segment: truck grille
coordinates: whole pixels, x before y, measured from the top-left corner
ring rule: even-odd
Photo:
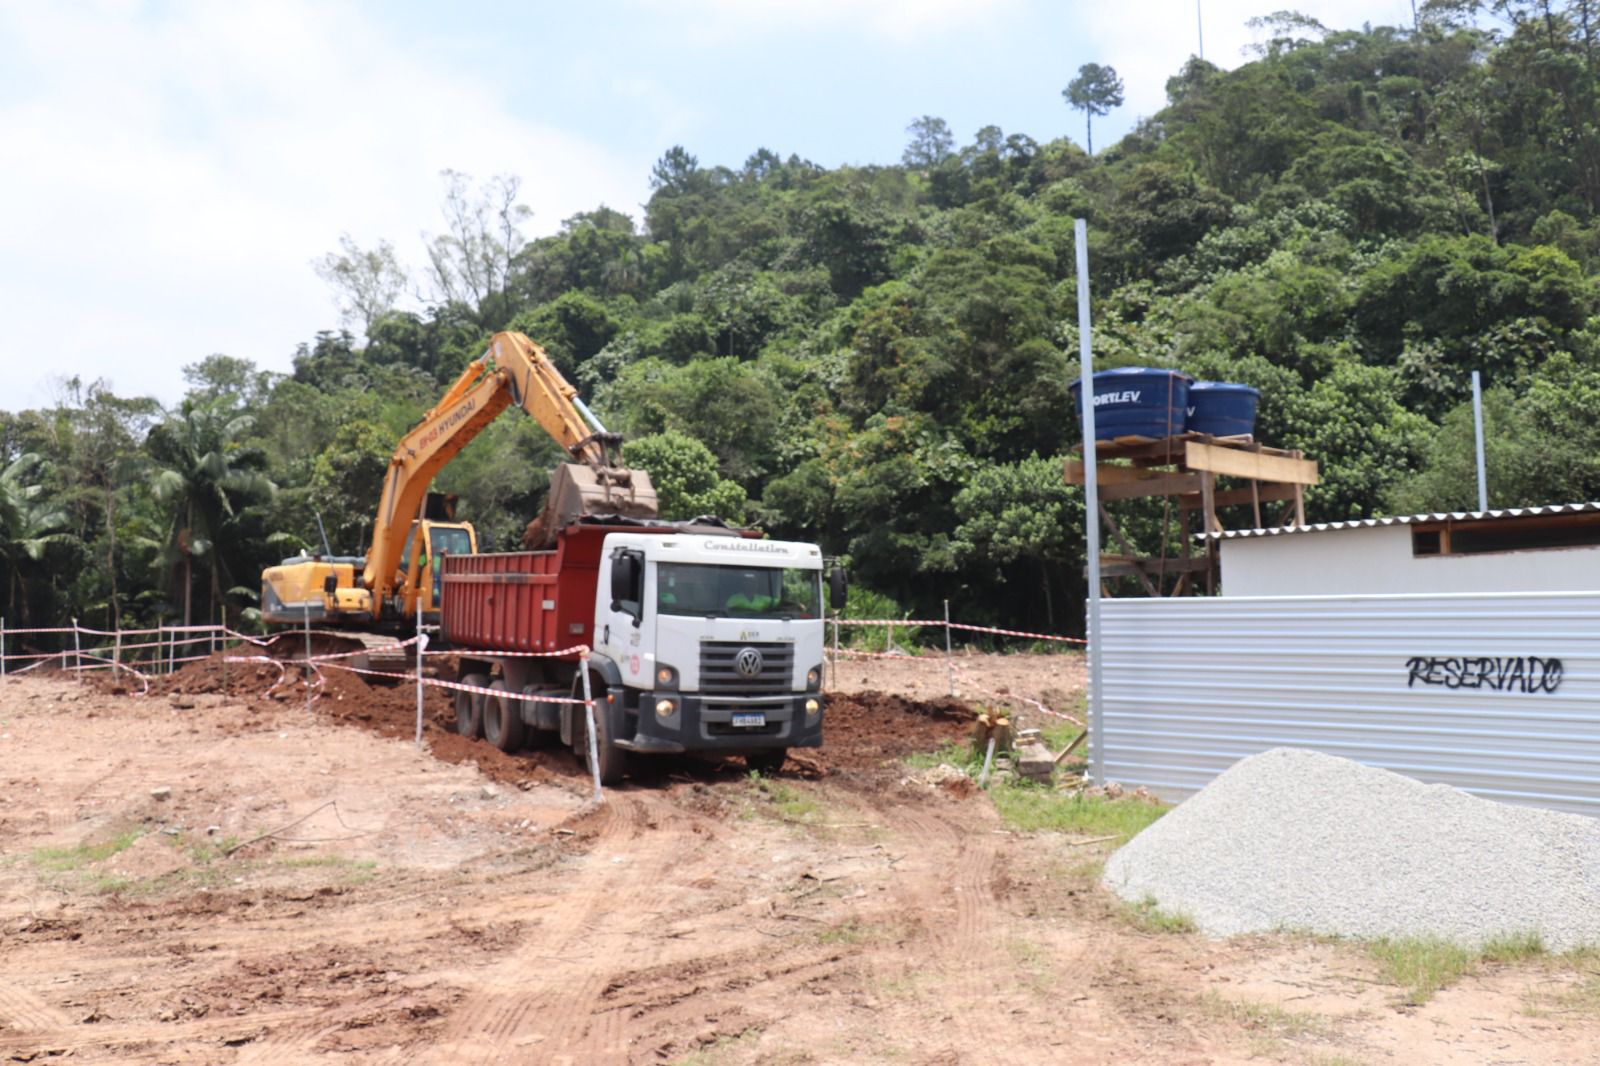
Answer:
[[[704,641],[700,646],[700,689],[705,694],[754,695],[790,692],[794,661],[794,645],[789,643]],[[740,654],[750,648],[760,654],[761,664],[755,676],[747,676],[739,671]]]

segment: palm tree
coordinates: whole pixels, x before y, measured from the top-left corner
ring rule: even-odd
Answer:
[[[45,485],[30,480],[42,466],[40,455],[29,453],[20,456],[0,471],[0,561],[4,564],[7,575],[8,613],[17,618],[19,596],[24,590],[24,572],[30,563],[42,562],[50,546],[73,542],[76,538],[64,531],[71,521],[67,511],[46,497]],[[22,594],[20,619],[27,623],[28,597]]]
[[[276,488],[262,472],[267,460],[261,449],[241,443],[240,438],[251,429],[253,419],[216,406],[185,400],[180,410],[152,429],[147,439],[147,451],[160,469],[151,483],[156,501],[171,508],[164,557],[175,575],[181,564],[185,626],[191,624],[194,560],[204,560],[208,570],[213,613],[221,602],[227,567],[221,548],[236,530],[239,510],[249,503],[270,497]]]

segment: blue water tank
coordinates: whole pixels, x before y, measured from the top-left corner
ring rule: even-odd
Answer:
[[[1220,436],[1253,435],[1260,390],[1247,385],[1221,382],[1200,381],[1190,384],[1187,396],[1187,431]]]
[[[1104,441],[1126,436],[1135,436],[1159,439],[1184,432],[1191,377],[1177,370],[1132,367],[1106,370],[1093,374],[1094,406],[1097,439]],[[1081,416],[1080,383],[1071,384],[1075,405]]]

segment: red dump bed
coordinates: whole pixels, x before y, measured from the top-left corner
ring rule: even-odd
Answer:
[[[445,558],[441,598],[441,632],[446,645],[496,651],[545,652],[592,644],[596,584],[604,537],[611,532],[676,532],[672,527],[574,525],[560,532],[555,549],[542,551],[460,555]]]

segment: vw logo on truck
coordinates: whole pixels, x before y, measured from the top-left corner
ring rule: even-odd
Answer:
[[[758,649],[751,647],[745,647],[738,652],[735,661],[735,666],[739,674],[746,678],[755,678],[759,676],[763,667],[763,657]]]

